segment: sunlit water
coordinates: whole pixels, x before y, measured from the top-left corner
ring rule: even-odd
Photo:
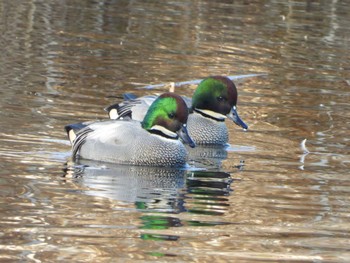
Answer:
[[[134,262],[138,260],[153,262],[228,262],[247,261],[348,262],[350,258],[350,177],[349,131],[350,125],[350,31],[349,26],[350,8],[346,1],[206,1],[3,1],[0,5],[0,103],[1,107],[0,152],[0,262],[52,262],[66,260],[70,262]],[[64,125],[80,121],[107,118],[104,107],[119,100],[125,91],[140,95],[166,91],[164,87],[148,90],[140,88],[146,85],[191,80],[213,75],[237,75],[267,72],[267,76],[253,77],[237,81],[239,92],[239,114],[250,127],[246,133],[229,121],[230,145],[223,148],[199,147],[191,150],[188,167],[182,170],[159,168],[124,166],[83,161],[74,164],[70,158],[70,147],[63,129]],[[177,87],[176,92],[191,96],[195,86]],[[305,147],[300,145],[306,139]]]

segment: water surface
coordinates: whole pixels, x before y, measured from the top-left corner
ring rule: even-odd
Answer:
[[[68,260],[74,262],[134,262],[138,260],[146,262],[226,262],[231,261],[346,262],[350,259],[349,204],[350,181],[348,174],[350,166],[349,142],[350,108],[349,5],[344,1],[164,1],[160,3],[145,1],[15,1],[0,2],[0,103],[1,107],[0,152],[0,260],[8,262],[43,262]],[[238,111],[250,128],[246,133],[229,121],[230,146],[225,148],[198,147],[192,150],[188,169],[175,169],[123,166],[82,161],[74,164],[70,159],[70,147],[63,129],[64,125],[80,121],[107,118],[103,108],[119,100],[125,91],[140,95],[166,91],[162,87],[151,90],[142,89],[144,85],[192,80],[212,75],[237,75],[267,73],[264,77],[253,77],[237,81],[239,92]],[[195,87],[191,85],[177,88],[178,93],[191,96]],[[299,146],[306,138],[306,149]]]

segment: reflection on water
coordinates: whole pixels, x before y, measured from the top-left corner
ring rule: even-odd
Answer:
[[[229,1],[225,0],[175,1],[104,0],[96,1],[12,1],[0,1],[0,124],[0,261],[33,262],[67,261],[72,262],[142,262],[171,261],[184,262],[252,261],[349,262],[350,182],[349,178],[350,158],[349,122],[350,117],[349,24],[350,5],[345,1],[282,1],[278,0],[256,1]],[[268,75],[237,81],[239,94],[238,105],[241,116],[249,125],[249,130],[244,132],[228,122],[230,146],[222,148],[200,147],[191,150],[188,170],[171,170],[125,167],[111,167],[101,164],[69,164],[62,178],[62,167],[71,153],[63,128],[67,123],[108,118],[103,108],[121,98],[123,93],[131,92],[139,96],[165,91],[160,85],[151,90],[138,88],[148,85],[198,79],[212,75],[241,75],[267,72]],[[192,86],[176,87],[178,94],[191,96],[194,90]],[[305,138],[308,152],[299,145]]]
[[[154,167],[130,166],[107,164],[103,164],[84,160],[77,163],[69,164],[65,169],[66,173],[64,177],[73,178],[74,183],[88,188],[83,192],[89,195],[108,198],[115,200],[134,204],[136,209],[145,212],[170,213],[179,213],[186,212],[213,215],[223,215],[227,209],[228,201],[227,197],[230,193],[232,180],[230,174],[224,172],[214,171],[189,171],[170,168]]]
[[[214,221],[184,220],[174,216],[170,216],[167,214],[177,214],[185,212],[190,213],[217,216],[223,215],[227,211],[229,206],[228,195],[232,192],[231,185],[233,181],[230,174],[224,172],[200,171],[190,171],[159,167],[126,166],[122,165],[104,164],[80,159],[79,163],[72,163],[66,166],[64,177],[73,179],[73,182],[84,187],[84,194],[112,199],[121,202],[133,203],[137,210],[144,213],[140,217],[141,224],[139,228],[147,230],[160,230],[174,227],[189,226],[195,227],[202,226],[211,226],[228,224],[228,222],[223,222],[218,218]],[[159,240],[174,241],[181,237],[174,235],[170,235],[154,234],[145,232],[141,234],[141,239],[146,240]]]
[[[209,145],[207,146],[203,145],[199,145],[194,148],[186,147],[189,153],[189,163],[195,167],[200,168],[210,168],[217,169],[221,168],[222,162],[224,160],[227,158],[227,146],[220,146],[212,145],[214,146]]]
[[[67,168],[67,176],[72,177],[76,183],[86,186],[89,190],[84,191],[86,194],[103,197],[135,204],[138,209],[143,209],[146,211],[179,213],[185,210],[183,206],[183,197],[180,191],[185,188],[185,170],[156,167],[149,167],[106,164],[100,164],[84,160]]]

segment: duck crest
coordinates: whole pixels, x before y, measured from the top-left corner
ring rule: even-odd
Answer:
[[[207,115],[214,115],[208,113],[213,112],[218,113],[226,116],[237,102],[237,90],[233,82],[228,78],[221,76],[213,76],[205,79],[199,84],[192,98],[192,106],[191,110],[206,114]]]

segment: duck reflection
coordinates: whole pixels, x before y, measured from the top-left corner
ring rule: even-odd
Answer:
[[[140,228],[158,230],[187,225],[194,226],[203,226],[223,224],[226,223],[217,221],[217,217],[205,217],[207,220],[182,220],[175,216],[179,213],[191,213],[201,215],[214,216],[223,215],[227,210],[229,205],[228,196],[232,192],[231,185],[233,181],[228,173],[216,171],[190,171],[170,168],[156,167],[146,167],[115,165],[90,162],[84,160],[67,166],[66,175],[74,178],[74,182],[88,189],[83,191],[85,194],[102,197],[124,202],[133,203],[138,211],[144,212],[140,218],[142,223]],[[179,237],[166,235],[145,233],[140,237],[144,239],[163,240],[175,240]]]
[[[187,203],[187,211],[192,213],[212,215],[222,215],[226,212],[229,205],[228,198],[229,194],[233,191],[231,188],[231,184],[233,180],[229,174],[224,172],[212,171],[194,171],[196,172],[191,172],[186,181],[186,190],[188,194],[189,201]]]
[[[184,211],[181,195],[181,191],[185,186],[185,170],[171,168],[116,165],[82,160],[67,167],[67,173],[74,178],[76,183],[89,188],[85,191],[85,194],[102,197],[129,203],[134,203],[137,209],[156,212],[165,212],[178,213]]]
[[[190,160],[190,163],[196,167],[201,168],[212,169],[212,168],[216,169],[220,168],[223,160],[227,159],[228,152],[227,151],[227,147],[229,146],[223,145],[198,145],[194,148],[186,147],[188,151]]]

